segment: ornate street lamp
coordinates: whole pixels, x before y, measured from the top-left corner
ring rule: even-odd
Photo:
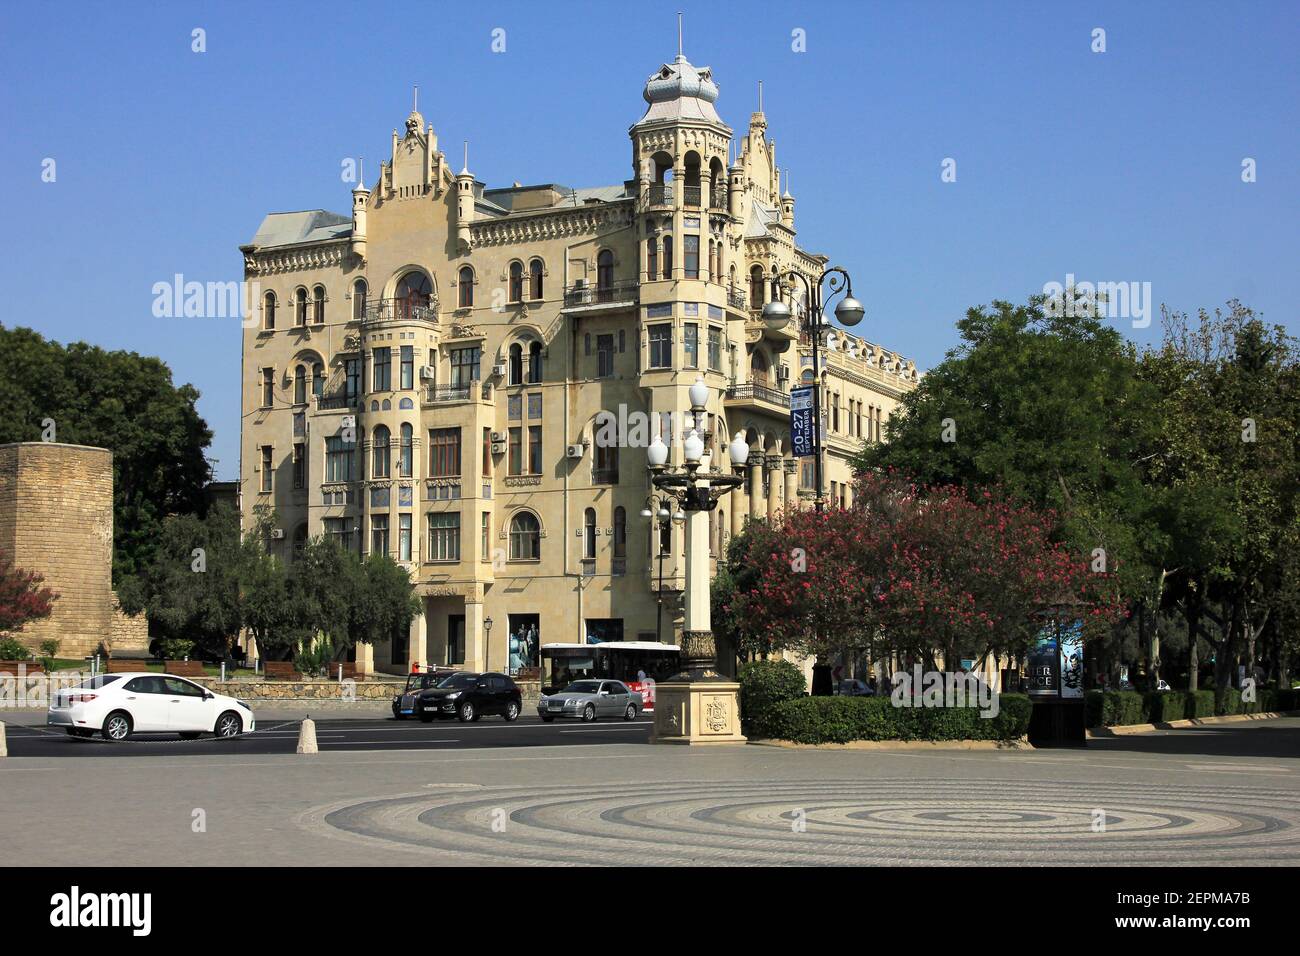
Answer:
[[[679,469],[667,466],[668,448],[658,435],[646,451],[652,483],[666,501],[670,499],[679,507],[673,518],[686,524],[686,562],[685,621],[681,643],[682,671],[658,686],[656,695],[655,742],[694,743],[743,742],[739,730],[738,685],[717,673],[716,646],[710,620],[709,515],[722,497],[744,483],[742,471],[750,451],[740,432],[728,448],[734,474],[713,469],[712,457],[701,434],[710,390],[701,378],[690,388],[692,426],[683,440],[683,464]]]
[[[819,355],[820,341],[823,333],[834,328],[824,320],[821,287],[829,279],[828,299],[840,291],[847,293],[835,308],[835,316],[843,326],[850,327],[857,325],[865,316],[865,308],[853,295],[849,274],[841,267],[835,266],[826,269],[813,284],[798,270],[789,270],[777,278],[786,280],[784,286],[793,290],[793,278],[799,278],[808,294],[809,308],[805,314],[798,317],[802,331],[807,332],[811,340],[813,364],[812,399],[812,434],[814,465],[815,507],[818,512],[824,511],[821,411],[821,361]],[[784,330],[792,319],[791,307],[778,298],[763,305],[762,315],[767,327],[775,333]]]

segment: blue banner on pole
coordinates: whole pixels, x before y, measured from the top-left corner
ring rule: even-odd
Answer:
[[[813,391],[811,385],[790,389],[790,415],[792,447],[795,455],[799,457],[808,457],[814,455],[812,413]]]

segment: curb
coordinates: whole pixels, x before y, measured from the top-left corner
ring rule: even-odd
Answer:
[[[1300,711],[1284,711],[1282,712],[1265,712],[1184,719],[1167,722],[1126,725],[1118,725],[1109,727],[1087,728],[1087,738],[1105,738],[1138,734],[1162,730],[1169,730],[1226,724],[1300,716]]]
[[[913,749],[946,750],[1005,750],[1030,749],[1027,736],[1014,740],[1003,741],[989,740],[957,740],[935,741],[913,740],[886,740],[880,741],[858,740],[841,743],[808,744],[774,739],[752,739],[747,742],[751,745],[795,749],[830,750],[872,750],[883,751]]]

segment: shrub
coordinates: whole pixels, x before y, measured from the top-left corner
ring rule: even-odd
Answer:
[[[784,701],[806,697],[807,683],[801,670],[790,661],[774,660],[749,662],[740,666],[738,673],[740,688],[740,702],[743,732],[747,735],[762,737],[770,736],[767,722],[773,708]]]
[[[1115,726],[1150,722],[1149,717],[1149,706],[1143,695],[1133,691],[1090,691],[1085,694],[1086,724],[1091,727],[1104,726]]]
[[[974,707],[908,708],[896,707],[888,697],[804,697],[786,700],[773,706],[764,724],[766,736],[801,743],[845,743],[856,740],[1008,740],[1021,738],[1027,732],[1031,708],[1028,698],[1023,695],[1004,694],[999,697],[999,713],[994,717],[982,717],[979,709]]]
[[[8,636],[0,636],[0,660],[10,660],[25,661],[30,659],[31,653],[28,648],[15,638]]]

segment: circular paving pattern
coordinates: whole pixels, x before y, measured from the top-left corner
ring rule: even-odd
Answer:
[[[573,787],[521,787],[433,786],[419,793],[315,808],[299,817],[300,824],[318,833],[463,861],[551,865],[626,864],[814,865],[979,863],[1180,864],[1293,864],[1300,861],[1300,804],[1294,792],[1279,789],[956,780],[878,779],[860,780],[634,783]]]

